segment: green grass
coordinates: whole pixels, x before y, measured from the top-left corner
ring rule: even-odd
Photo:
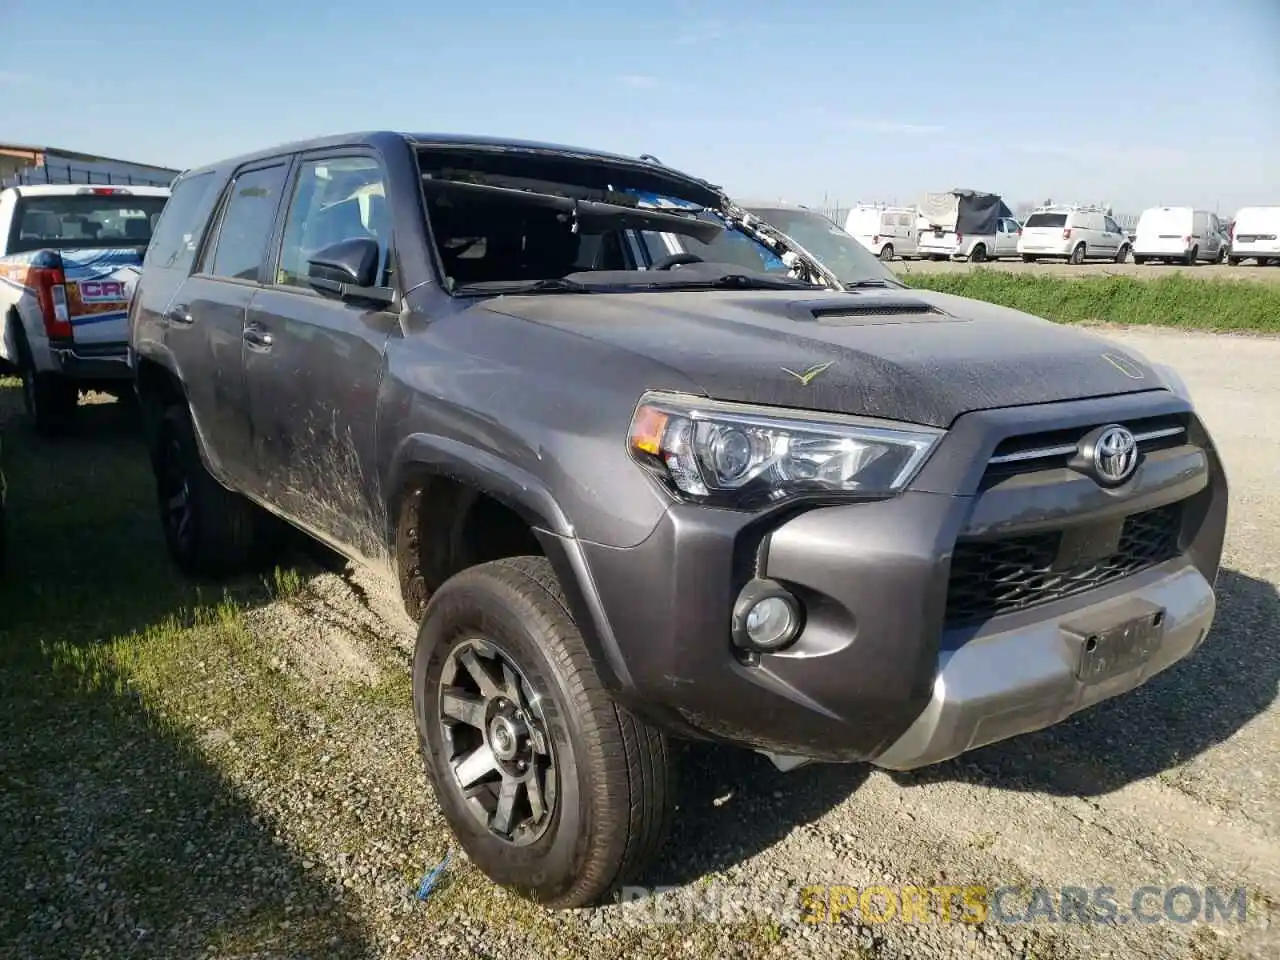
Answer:
[[[1212,331],[1258,332],[1280,334],[1280,284],[1227,280],[1203,280],[1175,274],[1149,280],[1120,276],[1063,278],[980,269],[965,273],[908,273],[901,278],[910,286],[982,300],[1017,309],[1058,322],[1164,326]]]

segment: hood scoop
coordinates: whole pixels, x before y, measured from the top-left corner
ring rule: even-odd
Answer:
[[[958,319],[929,303],[909,296],[859,293],[837,299],[810,301],[796,304],[793,313],[795,319],[805,322],[817,322],[825,326],[846,326],[888,324],[908,322],[932,322]]]

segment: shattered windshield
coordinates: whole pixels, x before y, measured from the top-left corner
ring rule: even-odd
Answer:
[[[758,241],[732,228],[724,218],[702,205],[719,201],[712,188],[693,183],[685,196],[678,191],[682,185],[671,173],[638,171],[628,183],[627,171],[562,157],[467,156],[420,157],[424,195],[433,236],[449,290],[460,293],[566,293],[613,289],[656,289],[716,287],[771,288],[801,284],[775,254]],[[676,236],[702,248],[725,252],[696,258],[709,262],[658,264],[642,254],[645,235]]]
[[[788,236],[819,260],[845,284],[882,280],[898,284],[897,276],[881,263],[873,253],[828,218],[812,210],[784,207],[752,207],[748,210]]]

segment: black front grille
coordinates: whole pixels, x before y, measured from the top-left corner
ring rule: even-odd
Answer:
[[[1060,531],[994,540],[961,540],[955,547],[952,560],[946,611],[946,627],[969,626],[999,615],[1054,601],[1122,578],[1175,557],[1179,552],[1179,538],[1182,516],[1182,504],[1172,504],[1127,517],[1124,521],[1116,549],[1104,557],[1066,564],[1059,563],[1065,532]]]

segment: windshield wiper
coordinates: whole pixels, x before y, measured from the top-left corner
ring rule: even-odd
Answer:
[[[547,278],[534,281],[510,281],[506,280],[474,282],[457,286],[453,292],[465,294],[516,294],[548,292],[590,293],[595,291],[588,285],[566,278]]]

